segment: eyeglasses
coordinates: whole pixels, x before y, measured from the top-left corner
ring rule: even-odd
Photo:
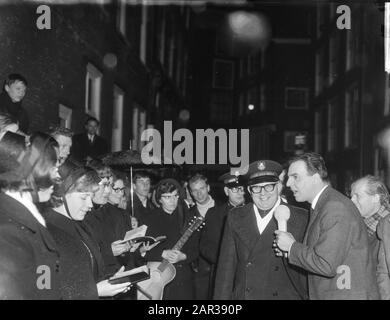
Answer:
[[[178,194],[174,195],[161,195],[161,198],[164,198],[165,200],[169,200],[173,199],[176,200],[180,197],[179,196]]]
[[[255,194],[257,194],[261,193],[263,189],[267,192],[271,192],[274,191],[275,187],[278,184],[276,183],[272,184],[268,184],[263,186],[255,185],[249,187],[250,191]]]
[[[114,192],[119,193],[120,192],[124,192],[125,188],[126,187],[118,188],[120,187],[116,188],[115,189],[112,185],[112,190],[113,188]]]
[[[243,186],[240,186],[236,187],[232,187],[228,189],[233,193],[244,192],[244,188]]]

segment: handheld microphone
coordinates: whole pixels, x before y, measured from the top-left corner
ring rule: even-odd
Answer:
[[[279,205],[275,210],[274,212],[274,216],[277,221],[278,225],[278,230],[282,231],[287,232],[287,221],[289,220],[290,216],[290,210],[287,206],[283,205]],[[284,257],[287,257],[287,253],[284,253]]]

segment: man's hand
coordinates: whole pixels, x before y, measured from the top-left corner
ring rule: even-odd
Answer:
[[[282,251],[289,252],[290,249],[295,240],[291,233],[278,230],[275,231],[276,239],[276,244],[278,248]]]
[[[173,264],[186,259],[187,258],[185,254],[178,250],[164,250],[161,257],[167,260],[171,263]]]

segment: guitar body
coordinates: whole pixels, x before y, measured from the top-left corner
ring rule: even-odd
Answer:
[[[165,285],[169,283],[175,278],[176,274],[176,270],[173,264],[169,263],[165,258],[162,262],[148,262],[147,265],[150,270],[150,279],[145,280],[137,283],[138,288],[137,293],[137,300],[162,300]],[[174,244],[173,250],[177,250],[180,251],[183,246],[195,230],[197,230],[203,223],[204,218],[200,216],[199,217],[195,217],[194,221],[191,222],[190,225],[175,245]]]
[[[144,291],[151,296],[152,300],[162,300],[164,289],[164,287],[174,279],[176,274],[176,270],[173,264],[167,262],[163,271],[160,271],[159,268],[162,263],[160,262],[148,262],[147,265],[150,270],[150,279],[148,279],[138,283],[138,286]],[[150,300],[150,298],[144,295],[139,289],[137,295],[137,300]]]

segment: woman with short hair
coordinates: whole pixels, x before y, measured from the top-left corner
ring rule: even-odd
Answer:
[[[91,236],[87,227],[79,223],[93,207],[92,203],[92,199],[99,186],[100,179],[97,174],[93,169],[75,166],[71,161],[67,161],[60,168],[60,174],[63,180],[59,185],[55,192],[57,201],[53,205],[53,207],[45,211],[45,216],[48,222],[48,227],[58,246],[60,254],[60,260],[62,267],[60,275],[61,284],[60,287],[64,299],[97,299],[100,297],[110,297],[128,290],[130,283],[113,285],[108,282],[105,268],[102,256],[98,245]]]

